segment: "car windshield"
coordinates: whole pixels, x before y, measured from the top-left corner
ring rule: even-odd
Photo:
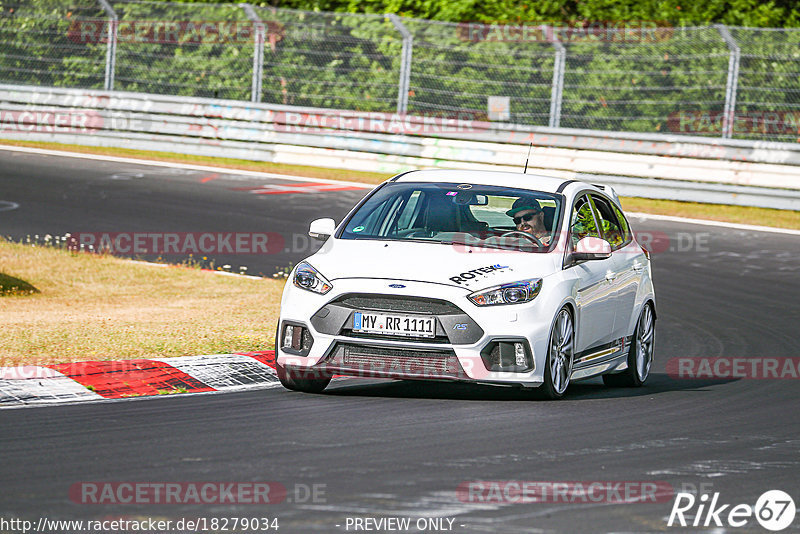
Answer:
[[[530,252],[547,252],[555,243],[555,228],[561,212],[562,196],[543,192],[494,186],[447,183],[401,183],[387,183],[366,200],[348,220],[339,236],[343,239],[373,239],[458,244],[479,247],[512,249]]]

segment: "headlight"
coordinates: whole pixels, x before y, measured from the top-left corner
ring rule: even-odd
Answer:
[[[542,284],[542,278],[535,278],[501,285],[482,290],[468,295],[469,300],[478,306],[485,306],[523,303],[532,301],[539,294]]]
[[[300,288],[321,294],[329,292],[332,288],[332,284],[313,267],[306,262],[301,262],[295,270],[293,281],[294,285]]]

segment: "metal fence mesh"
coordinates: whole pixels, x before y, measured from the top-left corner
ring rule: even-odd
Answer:
[[[681,113],[704,110],[722,112],[724,108],[729,51],[716,28],[685,28],[677,31],[666,31],[652,38],[634,35],[630,40],[612,35],[606,43],[566,43],[566,60],[563,104],[560,124],[565,127],[667,133],[695,133],[687,129],[679,132],[677,118]]]
[[[741,49],[741,63],[738,74],[738,90],[733,135],[738,138],[767,139],[800,142],[800,29],[769,29],[731,28],[731,33]]]
[[[289,105],[376,111],[384,111],[396,109],[402,40],[388,18],[383,16],[339,13],[315,13],[283,9],[257,8],[256,12],[261,20],[269,23],[264,50],[263,75],[263,101]]]
[[[403,23],[413,35],[413,58],[410,78],[409,111],[451,113],[465,111],[486,116],[488,96],[510,96],[510,122],[544,126],[548,126],[554,57],[552,43],[537,41],[518,43],[492,40],[491,28],[414,19],[403,19]]]
[[[111,4],[119,19],[115,81],[114,89],[126,91],[246,100],[250,97],[253,49],[252,38],[249,34],[241,35],[239,28],[250,29],[250,21],[242,8],[232,4],[185,4],[129,1],[112,1]]]
[[[109,11],[97,0],[0,0],[0,83],[103,89],[255,101],[296,106],[421,114],[451,114],[464,112],[487,119],[489,97],[508,97],[508,123],[601,130],[684,134],[800,142],[800,30],[708,27],[654,28],[632,32],[628,29],[583,29],[543,26],[490,26],[445,23],[404,17],[301,11],[261,7],[249,10],[241,4],[196,4],[117,0],[108,0]],[[254,17],[264,25],[260,35]]]
[[[95,0],[75,0],[69,3],[58,0],[35,1],[19,0],[8,1],[2,0],[0,4],[0,79],[6,82],[32,85],[59,86],[103,89],[104,83],[106,56],[106,45],[102,43],[83,44],[76,30],[82,20],[105,20],[105,13]]]

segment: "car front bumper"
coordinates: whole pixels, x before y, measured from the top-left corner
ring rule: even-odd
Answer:
[[[469,301],[463,288],[425,282],[361,279],[339,279],[334,282],[334,289],[324,296],[295,287],[289,282],[284,292],[276,346],[277,363],[288,371],[313,372],[322,376],[339,375],[403,379],[465,381],[491,384],[535,387],[542,383],[548,341],[553,315],[541,294],[533,301],[525,304],[478,307]],[[399,314],[436,317],[436,336],[432,339],[407,338],[387,335],[362,334],[353,331],[353,314],[357,311],[377,311]],[[305,330],[299,351],[283,346],[287,324]],[[524,366],[513,362],[513,348],[519,343],[525,353]],[[403,287],[389,288],[390,284]]]

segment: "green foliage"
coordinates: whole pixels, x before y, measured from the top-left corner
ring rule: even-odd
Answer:
[[[274,0],[260,5],[316,11],[336,11],[378,13],[395,13],[406,16],[453,22],[497,22],[594,21],[667,21],[676,25],[702,25],[714,23],[758,27],[800,27],[800,4],[795,0],[708,0],[701,2],[674,0],[547,0],[521,3],[515,0],[465,0],[458,2],[447,0]]]
[[[80,87],[103,88],[106,45],[75,42],[71,30],[76,18],[103,19],[103,14],[97,3],[91,0],[77,0],[68,4],[57,0],[10,1],[0,0],[0,78],[3,82],[63,87]]]
[[[267,40],[264,58],[263,101],[289,105],[376,111],[389,111],[395,107],[400,66],[402,41],[391,22],[384,16],[365,17],[341,14],[259,9],[258,13],[262,20],[268,21],[274,30]]]
[[[488,95],[511,97],[511,122],[547,126],[550,115],[555,49],[545,34],[522,37],[508,32],[512,29],[531,31],[538,23],[563,21],[574,28],[581,21],[598,21],[609,27],[616,21],[628,21],[631,26],[658,31],[629,33],[583,32],[564,29],[557,34],[567,50],[560,126],[564,127],[647,132],[721,134],[719,117],[725,102],[730,50],[713,23],[749,26],[800,26],[800,3],[796,0],[713,0],[697,3],[674,0],[546,0],[528,3],[498,0],[452,2],[440,0],[286,0],[277,8],[264,1],[255,9],[268,28],[264,51],[261,101],[286,105],[388,112],[396,110],[403,38],[384,13],[399,13],[414,39],[408,108],[411,113],[439,114],[470,113],[472,117],[485,118]],[[193,38],[185,31],[179,41],[137,40],[129,28],[132,22],[228,21],[246,28],[251,22],[240,5],[220,2],[163,4],[115,1],[113,5],[120,18],[114,89],[127,91],[250,100],[254,44],[252,36],[224,42]],[[104,83],[107,25],[96,0],[14,0],[0,0],[0,82],[63,87],[102,88]],[[800,30],[756,30],[730,28],[742,51],[736,111],[760,116],[777,111],[780,122],[800,121]],[[759,131],[738,132],[740,137],[797,141],[799,129],[764,127]],[[98,39],[83,41],[77,28],[85,21],[98,22]],[[688,113],[707,113],[701,126],[675,118]],[[498,26],[469,26],[459,21],[497,22]]]

